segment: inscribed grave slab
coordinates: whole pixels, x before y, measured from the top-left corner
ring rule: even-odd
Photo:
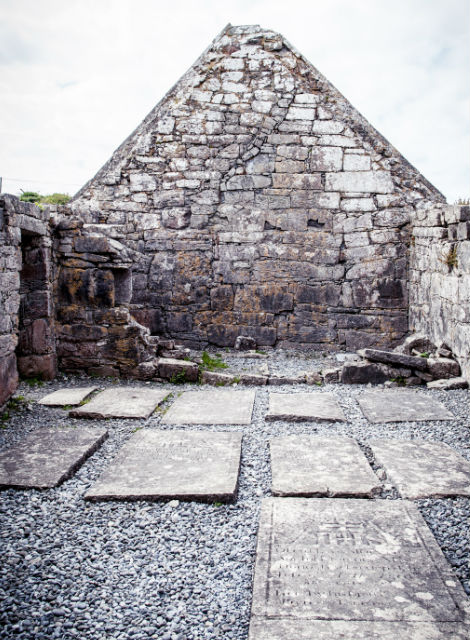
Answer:
[[[85,499],[91,500],[108,499],[143,499],[154,500],[165,498],[229,501],[235,498],[238,483],[241,449],[242,434],[225,432],[165,431],[144,430],[136,432],[121,449],[116,457],[94,486],[85,494]]]
[[[468,637],[470,617],[469,601],[415,505],[402,501],[365,501],[359,499],[270,498],[263,500],[258,536],[249,640],[284,640],[292,638],[303,640],[370,639],[391,640],[399,638],[418,640],[463,640]]]
[[[380,490],[380,482],[371,469],[365,456],[354,439],[346,437],[321,437],[306,435],[291,435],[272,439],[270,445],[272,476],[272,494],[278,496],[345,496],[370,497]]]
[[[113,418],[148,418],[159,404],[161,403],[168,394],[168,390],[137,387],[117,387],[107,389],[96,396],[88,403],[69,412],[69,416],[98,419]]]
[[[295,422],[304,421],[346,421],[345,416],[334,395],[331,393],[313,392],[315,393],[269,393],[269,406],[268,411],[265,417],[266,421],[282,420]]]
[[[414,421],[424,421],[451,420],[455,417],[446,409],[444,405],[427,395],[407,390],[387,390],[381,391],[365,392],[358,400],[359,404],[364,415],[370,422],[379,423]]]
[[[47,395],[37,402],[46,406],[74,406],[78,405],[100,387],[94,386],[90,387],[72,388],[61,389]]]
[[[470,496],[470,463],[445,443],[420,440],[411,441],[403,440],[376,439],[369,442],[378,463],[385,468],[386,473],[399,491],[403,498],[414,499],[432,497]]]
[[[209,390],[204,389],[203,391],[192,391],[184,392],[173,404],[163,418],[163,422],[169,424],[232,424],[237,425],[250,424],[256,392],[251,390],[229,390],[225,389]]]
[[[65,429],[41,428],[31,433],[20,443],[0,453],[0,488],[33,488],[42,489],[54,487],[58,485],[73,474],[93,452],[97,450],[109,433],[104,428],[75,428],[69,427]]]

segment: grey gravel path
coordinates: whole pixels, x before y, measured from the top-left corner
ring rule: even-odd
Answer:
[[[264,422],[269,389],[258,388],[251,426],[230,427],[189,425],[177,428],[208,431],[235,430],[244,434],[239,492],[236,504],[226,505],[176,502],[86,503],[82,497],[136,428],[173,430],[175,426],[162,424],[160,410],[147,421],[115,419],[104,421],[110,437],[73,477],[56,489],[44,491],[9,490],[0,492],[0,638],[32,640],[50,639],[111,640],[117,639],[205,640],[222,639],[247,640],[251,597],[251,584],[260,500],[270,494],[269,437],[292,434],[347,435],[356,438],[386,487],[375,499],[399,499],[398,494],[375,463],[366,441],[375,437],[421,438],[445,442],[470,461],[469,391],[421,391],[443,402],[457,417],[453,421],[388,424],[370,424],[361,414],[355,398],[364,392],[365,386],[326,385],[323,389],[335,395],[346,415],[347,423],[307,423]],[[470,595],[470,498],[417,500],[417,504],[464,588]],[[68,418],[66,411],[33,405],[12,417],[0,432],[0,449],[21,441],[27,433],[42,426],[80,424],[90,427],[90,421]],[[111,381],[71,377],[32,389],[23,385],[17,393],[34,400],[66,385],[79,386],[91,383],[109,387]],[[321,368],[322,362],[297,360],[276,355],[276,366],[285,372]],[[276,387],[276,391],[308,392],[318,390],[317,386]],[[164,385],[171,392],[204,388],[187,384],[183,386]],[[243,367],[256,365],[246,360]],[[136,386],[155,386],[140,382]]]

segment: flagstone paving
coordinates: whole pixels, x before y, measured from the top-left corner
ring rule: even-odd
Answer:
[[[294,637],[303,640],[375,639],[388,640],[403,638],[418,640],[466,640],[470,632],[469,603],[460,585],[455,579],[434,538],[414,505],[401,501],[368,501],[352,499],[305,498],[270,498],[263,500],[258,536],[249,640],[286,640]]]
[[[377,439],[369,442],[377,462],[383,466],[390,479],[395,485],[403,498],[413,499],[433,497],[470,496],[470,464],[449,446],[443,443],[420,440],[395,440]]]
[[[148,418],[159,404],[165,399],[169,392],[161,389],[136,387],[126,387],[119,386],[107,389],[97,395],[88,403],[69,412],[70,417],[80,417],[97,419],[116,418]]]
[[[39,404],[47,406],[74,406],[78,405],[92,393],[100,388],[96,386],[88,386],[90,387],[70,388],[66,388],[55,391],[38,400]]]
[[[291,435],[272,439],[270,443],[272,478],[272,494],[278,496],[345,496],[370,497],[380,491],[381,484],[355,440],[347,437],[322,437],[306,435]]]
[[[134,434],[121,450],[94,486],[86,493],[85,498],[89,500],[108,499],[140,499],[155,500],[163,498],[193,499],[208,501],[229,501],[235,498],[237,488],[240,462],[242,434],[227,432],[164,431],[142,430]]]
[[[344,413],[333,394],[325,392],[316,392],[311,393],[269,393],[269,408],[265,417],[266,421],[271,421],[282,420],[295,422],[308,421],[329,421],[333,422],[346,420]]]
[[[0,564],[6,579],[0,578],[0,627],[6,637],[20,636],[27,640],[72,636],[89,640],[102,637],[225,640],[313,640],[462,640],[470,635],[463,611],[469,600],[461,593],[459,578],[470,594],[468,561],[470,497],[450,493],[444,475],[463,493],[468,476],[468,391],[407,392],[408,403],[402,410],[403,422],[375,424],[363,418],[358,403],[365,389],[339,384],[332,393],[288,385],[274,393],[267,388],[198,388],[188,384],[181,387],[134,382],[132,387],[113,385],[109,410],[120,414],[124,404],[125,419],[97,410],[99,417],[109,417],[109,439],[67,482],[49,491],[2,491],[0,526],[6,544],[0,546]],[[84,435],[93,429],[89,420],[72,420],[62,411],[51,411],[37,404],[45,388],[32,389],[23,384],[18,392],[26,396],[0,430],[1,455],[16,465],[27,459],[29,432],[40,438],[53,419],[59,428],[43,440],[43,458],[33,446],[33,462],[16,486],[52,486],[84,460],[79,450],[74,459],[67,446],[58,454],[59,431]],[[128,421],[129,409],[141,411],[141,404],[156,390],[160,398],[183,391],[166,413],[157,411],[144,422]],[[424,410],[443,397],[456,417],[436,422],[436,410],[427,413],[428,422],[416,422],[416,400],[425,402]],[[375,389],[375,404],[386,405],[403,392]],[[251,625],[252,573],[258,523],[259,538]],[[275,399],[283,404],[277,421],[266,419]],[[334,422],[319,419],[318,402],[330,399],[322,408]],[[271,493],[286,496],[266,500],[259,523],[260,502]],[[400,498],[396,486],[404,497],[427,496],[412,503]],[[286,357],[281,361],[288,375],[295,373]],[[51,391],[61,389],[61,380],[46,384]],[[421,483],[424,476],[433,492],[425,493]],[[100,392],[78,412],[104,396]],[[308,418],[308,400],[317,402]],[[70,388],[87,383],[77,377]],[[116,601],[123,617],[113,615]],[[156,405],[154,396],[143,417]],[[438,542],[452,568],[445,565]],[[425,516],[429,531],[418,515],[418,510]],[[107,433],[95,426],[94,433]]]
[[[105,429],[96,427],[84,428],[69,427],[64,429],[50,428],[41,428],[29,434],[23,441],[0,454],[0,488],[31,488],[42,489],[54,487],[58,485],[73,474],[93,452],[97,450],[106,438],[108,434]]]
[[[446,409],[444,405],[428,395],[413,391],[405,390],[366,391],[358,400],[361,409],[366,418],[373,423],[387,423],[391,422],[453,420],[454,416]]]
[[[256,392],[252,390],[205,389],[200,391],[186,391],[176,399],[162,420],[166,424],[170,424],[243,425],[250,424]]]

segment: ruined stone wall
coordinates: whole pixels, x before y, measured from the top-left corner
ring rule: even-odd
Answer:
[[[149,330],[135,321],[129,313],[129,304],[132,294],[132,280],[130,270],[133,261],[131,252],[115,240],[88,232],[81,220],[63,214],[55,216],[54,235],[54,253],[56,264],[56,276],[54,284],[54,292],[56,303],[56,330],[57,350],[60,368],[66,371],[83,370],[91,374],[106,376],[125,376],[142,377],[146,362],[155,357],[155,350],[159,338],[151,339]],[[70,213],[66,207],[60,207],[62,212]]]
[[[227,28],[71,203],[72,210],[95,232],[109,235],[133,250],[131,313],[154,334],[169,335],[189,345],[215,344],[232,346],[238,334],[253,336],[260,345],[354,349],[363,346],[392,346],[407,332],[409,221],[418,200],[444,201],[443,197],[371,126],[324,77],[278,34],[255,27]]]
[[[447,343],[459,361],[465,378],[470,381],[470,206],[433,205],[424,204],[418,207],[413,219],[412,240],[410,260],[410,330],[424,332],[437,344],[443,342]]]
[[[54,378],[56,370],[53,312],[50,231],[47,212],[43,212],[35,205],[19,201],[16,197],[6,194],[0,196],[0,406],[4,403],[17,387],[18,373],[26,377]]]

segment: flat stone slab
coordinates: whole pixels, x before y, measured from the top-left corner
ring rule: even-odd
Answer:
[[[241,449],[242,434],[226,432],[220,433],[185,431],[168,431],[142,430],[135,433],[121,449],[116,457],[94,486],[85,495],[86,500],[120,499],[133,500],[137,499],[156,500],[166,498],[176,498],[186,500],[221,501],[229,501],[235,498],[238,483]]]
[[[274,438],[270,442],[272,478],[272,494],[278,496],[343,496],[370,497],[380,491],[381,485],[355,440],[348,437],[321,437],[305,435],[292,435]]]
[[[268,411],[265,417],[265,421],[272,421],[279,420],[296,422],[307,421],[346,421],[345,416],[333,393],[327,393],[318,392],[314,393],[269,393],[269,406]]]
[[[69,415],[73,417],[78,417],[98,419],[113,418],[148,418],[169,393],[169,391],[150,388],[134,387],[116,387],[109,388],[97,395],[88,403],[76,409],[71,410]]]
[[[51,428],[41,428],[31,433],[20,443],[0,453],[0,488],[28,488],[45,489],[57,486],[72,475],[94,451],[96,451],[107,437],[108,433],[104,428],[69,427],[61,429]]]
[[[365,392],[358,400],[361,409],[365,417],[372,423],[387,423],[392,422],[453,420],[454,416],[447,410],[443,404],[426,395],[407,390],[388,390],[382,391]]]
[[[239,390],[213,389],[215,390],[192,391],[184,392],[173,404],[163,418],[163,422],[169,424],[230,424],[239,425],[250,424],[256,392],[252,390]]]
[[[360,640],[465,640],[469,633],[469,601],[415,505],[406,501],[314,498],[268,498],[263,501],[258,536],[249,640]]]
[[[100,388],[96,386],[90,386],[92,387],[70,388],[61,389],[47,395],[37,402],[39,404],[49,406],[77,406],[91,394]]]
[[[399,491],[403,498],[413,499],[433,497],[470,496],[470,463],[445,443],[420,440],[399,440],[377,439],[369,442],[377,461],[385,470],[390,479]]]

